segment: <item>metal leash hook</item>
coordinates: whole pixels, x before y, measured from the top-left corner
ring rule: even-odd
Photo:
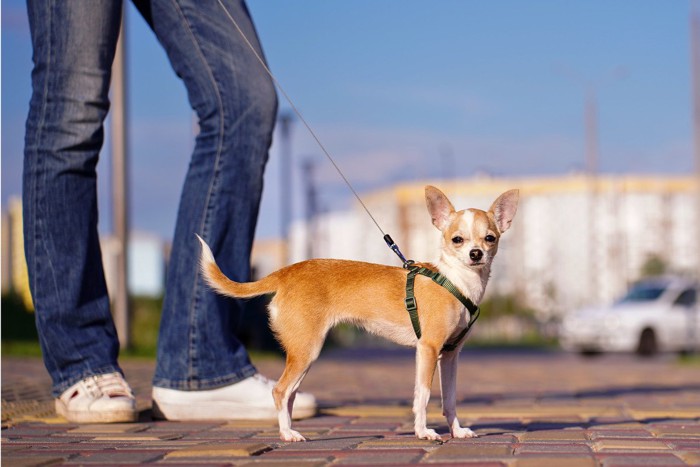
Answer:
[[[389,234],[385,234],[383,238],[386,243],[393,252],[399,257],[403,264],[403,268],[407,269],[414,264],[414,260],[407,260]]]

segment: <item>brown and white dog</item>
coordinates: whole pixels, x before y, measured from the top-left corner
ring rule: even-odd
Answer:
[[[295,394],[312,363],[317,359],[328,331],[338,323],[351,323],[403,345],[416,346],[416,377],[413,408],[415,433],[421,439],[439,440],[440,436],[426,425],[426,410],[435,369],[439,363],[443,410],[453,438],[467,438],[477,436],[469,428],[461,427],[456,415],[456,385],[457,357],[466,335],[453,351],[442,351],[443,345],[460,334],[469,321],[469,313],[453,295],[427,277],[417,276],[415,280],[415,294],[420,304],[418,312],[422,336],[417,338],[405,307],[407,270],[397,267],[345,260],[313,259],[283,268],[256,282],[239,284],[227,278],[218,267],[208,246],[200,237],[202,245],[201,270],[208,284],[220,294],[240,298],[248,298],[266,294],[274,294],[269,307],[269,323],[286,353],[286,366],[272,393],[278,412],[280,435],[283,441],[304,441],[305,437],[291,428],[291,415]],[[452,282],[462,294],[476,304],[482,300],[500,237],[510,226],[517,209],[519,190],[509,190],[497,198],[488,211],[468,209],[457,212],[444,194],[435,187],[427,186],[424,193],[433,225],[442,233],[440,255],[434,267]]]

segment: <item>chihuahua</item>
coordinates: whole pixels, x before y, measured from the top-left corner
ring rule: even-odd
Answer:
[[[422,335],[418,338],[405,307],[407,270],[398,267],[344,260],[312,259],[283,268],[256,282],[240,284],[227,278],[218,267],[207,244],[198,237],[202,244],[201,269],[206,282],[219,293],[230,297],[247,298],[268,294],[274,295],[269,306],[269,323],[286,354],[286,364],[282,375],[272,392],[278,414],[280,436],[283,441],[305,441],[305,437],[291,428],[291,415],[295,394],[312,363],[317,359],[327,334],[337,323],[351,323],[403,345],[416,346],[416,375],[413,407],[415,435],[420,439],[441,440],[440,436],[426,425],[426,411],[435,370],[439,366],[443,411],[453,438],[468,438],[477,436],[470,428],[461,427],[456,415],[456,379],[458,354],[466,338],[462,332],[471,319],[464,305],[447,290],[423,275],[415,277],[415,295],[419,301],[418,316]],[[519,196],[518,190],[507,191],[497,198],[488,211],[468,209],[457,212],[446,196],[438,188],[426,186],[425,196],[432,223],[442,234],[439,259],[432,267],[441,273],[467,298],[477,305],[482,300],[500,237],[510,226],[516,212]],[[454,351],[443,350],[443,344],[463,334]]]

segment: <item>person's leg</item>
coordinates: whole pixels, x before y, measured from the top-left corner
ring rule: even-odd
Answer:
[[[185,84],[190,102],[198,117],[200,129],[182,193],[168,275],[158,346],[157,366],[154,381],[155,387],[186,391],[207,390],[239,382],[257,373],[244,348],[234,335],[245,304],[218,296],[205,285],[198,271],[199,244],[194,234],[198,233],[211,245],[224,271],[235,280],[248,281],[250,274],[250,254],[262,189],[263,176],[276,115],[276,95],[271,81],[231,23],[217,0],[152,0],[149,13],[154,31],[167,52],[172,65]],[[225,0],[224,5],[243,27],[247,35],[259,49],[255,32],[243,1]]]
[[[82,418],[74,421],[92,421],[90,410],[118,410],[117,419],[131,418],[134,414],[133,399],[117,364],[119,345],[111,315],[103,271],[97,227],[96,165],[103,140],[103,122],[109,107],[108,94],[111,67],[120,24],[121,0],[82,0],[66,1],[28,0],[28,11],[33,48],[32,96],[26,127],[23,190],[24,237],[30,284],[36,313],[36,322],[46,367],[53,381],[53,393],[63,410],[69,400],[73,409],[78,408]],[[106,398],[94,406],[106,381],[113,387],[118,387],[119,400],[109,402]],[[100,415],[95,421],[116,421],[113,413]]]

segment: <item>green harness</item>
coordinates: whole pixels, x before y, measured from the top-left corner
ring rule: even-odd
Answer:
[[[461,293],[445,276],[438,272],[422,266],[414,265],[408,265],[409,272],[407,276],[405,305],[410,317],[414,331],[419,340],[421,337],[421,330],[417,310],[417,303],[414,292],[415,275],[420,274],[428,277],[433,281],[447,290],[461,302],[469,312],[470,318],[466,326],[452,342],[445,343],[441,351],[454,351],[470,329],[479,316],[480,312],[479,307]]]

